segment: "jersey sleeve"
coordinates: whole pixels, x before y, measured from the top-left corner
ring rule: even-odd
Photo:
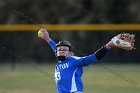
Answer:
[[[56,45],[55,47],[56,43],[52,40],[49,42],[48,42],[51,47],[55,53],[56,50]]]
[[[96,55],[95,54],[91,54],[91,55],[83,57],[78,58],[74,61],[77,61],[72,63],[74,67],[75,66],[80,66],[80,67],[84,66],[88,66],[88,65],[93,63],[97,61]]]

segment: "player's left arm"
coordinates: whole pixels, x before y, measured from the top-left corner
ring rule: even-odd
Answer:
[[[111,41],[99,49],[93,54],[83,57],[77,60],[77,63],[76,61],[75,65],[80,66],[86,66],[95,62],[98,60],[102,59],[110,49],[111,48],[115,46],[113,45],[112,41]]]
[[[109,42],[104,46],[99,49],[94,53],[96,57],[97,60],[99,60],[104,57],[109,50],[114,47],[114,45],[112,41]]]
[[[126,50],[131,50],[136,49],[134,47],[135,39],[135,35],[127,33],[122,33],[124,34],[120,34],[111,39],[112,40],[105,45],[96,51],[94,54],[87,56],[82,59],[83,60],[79,62],[81,66],[88,65],[96,61],[97,60],[99,60],[103,58],[110,49],[111,48],[115,47],[120,48]]]
[[[120,34],[111,39],[111,41],[101,48],[95,52],[96,57],[99,61],[102,57],[104,57],[106,53],[107,53],[110,48],[115,47],[120,48],[126,50],[132,50],[136,48],[134,48],[135,40],[135,35],[127,33],[124,33]]]

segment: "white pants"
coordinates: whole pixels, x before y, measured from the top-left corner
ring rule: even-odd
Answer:
[[[74,93],[82,93],[84,92],[77,91],[75,92],[71,92]]]

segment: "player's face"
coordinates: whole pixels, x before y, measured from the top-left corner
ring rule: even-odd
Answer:
[[[69,48],[70,47],[64,46],[58,46],[57,49],[57,54],[56,52],[57,56],[65,56],[65,57],[69,56],[70,53]]]

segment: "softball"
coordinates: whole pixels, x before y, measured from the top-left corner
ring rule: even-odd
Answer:
[[[38,31],[38,37],[43,37],[44,33],[42,31]]]

